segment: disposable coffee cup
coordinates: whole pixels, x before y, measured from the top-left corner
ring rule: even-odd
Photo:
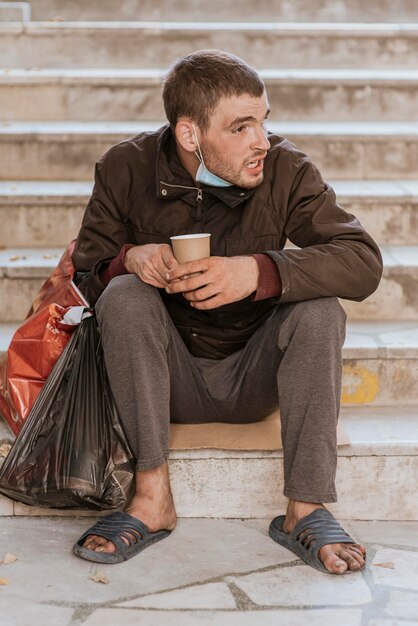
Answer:
[[[172,244],[174,257],[180,264],[209,257],[210,255],[210,233],[198,233],[196,234],[189,234],[170,237]]]

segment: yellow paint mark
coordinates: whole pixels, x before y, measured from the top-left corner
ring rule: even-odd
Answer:
[[[373,402],[378,394],[379,388],[379,376],[365,367],[360,366],[356,364],[352,365],[348,364],[344,366],[344,372],[342,392],[342,404],[364,404]]]

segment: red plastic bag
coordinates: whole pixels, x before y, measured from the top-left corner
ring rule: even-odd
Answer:
[[[26,319],[14,334],[7,352],[0,360],[0,413],[16,436],[19,432],[52,369],[63,351],[76,325],[63,323],[64,318],[70,307],[77,306],[88,306],[87,302],[73,282],[74,270],[71,257],[75,244],[74,239],[65,251],[57,267],[38,292]]]

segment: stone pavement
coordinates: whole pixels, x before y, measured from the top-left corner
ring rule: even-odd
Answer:
[[[320,573],[308,567],[269,538],[267,532],[269,520],[181,519],[173,534],[128,562],[111,566],[93,564],[71,555],[72,544],[94,519],[84,517],[40,518],[4,517],[0,519],[0,561],[9,552],[18,560],[0,566],[0,578],[8,582],[0,586],[0,625],[5,626],[80,626],[127,626],[139,624],[143,626],[268,626],[272,625],[349,626],[406,626],[418,623],[418,522],[369,522],[345,521],[343,527],[368,548],[367,571],[339,577]],[[94,582],[92,576],[103,574],[109,582]]]

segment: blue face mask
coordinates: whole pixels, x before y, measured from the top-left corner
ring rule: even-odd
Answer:
[[[197,151],[195,153],[200,162],[200,164],[197,171],[195,180],[210,186],[219,187],[226,187],[233,186],[233,184],[219,177],[208,170],[204,162],[203,156],[200,147],[195,127],[193,124],[193,128],[197,146]]]

